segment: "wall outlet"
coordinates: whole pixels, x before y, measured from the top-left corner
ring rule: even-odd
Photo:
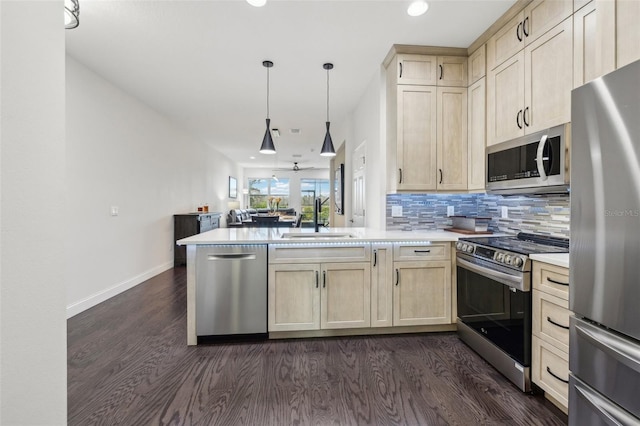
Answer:
[[[394,217],[402,217],[403,215],[403,210],[401,205],[395,205],[391,207],[391,216]]]
[[[454,206],[447,206],[447,216],[449,217],[454,215],[455,214],[454,211]]]
[[[118,216],[119,214],[119,210],[118,206],[111,206],[110,210],[111,216]]]
[[[509,218],[508,213],[508,207],[506,206],[502,206],[501,209],[501,218],[506,219],[508,219]]]

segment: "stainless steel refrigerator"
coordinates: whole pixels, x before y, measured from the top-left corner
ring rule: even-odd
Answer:
[[[640,425],[640,60],[573,90],[572,97],[570,289],[570,308],[575,314],[570,323],[569,425]]]

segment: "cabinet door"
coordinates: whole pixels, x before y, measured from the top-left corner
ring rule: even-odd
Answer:
[[[486,76],[486,45],[483,45],[475,51],[469,56],[468,63],[468,81],[469,85],[473,84],[481,78]]]
[[[398,114],[397,133],[397,152],[398,182],[397,189],[402,190],[436,190],[436,169],[437,165],[436,148],[437,91],[435,86],[398,86],[397,91]]]
[[[468,190],[483,190],[485,187],[485,157],[486,139],[485,135],[486,101],[486,90],[485,77],[481,79],[468,88]]]
[[[524,12],[520,12],[499,30],[487,43],[487,54],[488,70],[493,70],[518,52],[524,48],[524,35],[522,31],[522,23],[524,19]]]
[[[572,18],[568,18],[525,48],[525,109],[523,115],[526,135],[531,133],[571,121],[571,91],[573,87],[573,23]]]
[[[640,59],[640,0],[616,0],[616,69]]]
[[[371,327],[388,327],[393,325],[393,318],[392,314],[393,310],[393,267],[392,246],[389,244],[376,244],[372,246],[373,256],[371,274]]]
[[[451,324],[451,261],[432,261],[430,262],[394,262],[394,301],[393,326],[415,325]]]
[[[370,281],[371,271],[369,262],[359,262],[355,263],[330,263],[322,264],[321,324],[321,329],[357,328],[370,326],[371,301],[370,296]]]
[[[560,23],[571,15],[573,11],[573,0],[533,0],[525,9],[522,30],[525,37],[525,44],[527,45],[533,42],[540,36]]]
[[[596,12],[595,1],[591,1],[588,5],[578,10],[573,16],[574,28],[574,65],[573,87],[576,88],[598,77],[596,57]]]
[[[524,107],[524,52],[523,50],[495,69],[488,73],[487,88],[487,146],[505,141],[524,135],[523,111]]]
[[[268,331],[276,331],[316,330],[320,328],[320,264],[275,264],[269,266],[268,289]]]
[[[467,87],[467,57],[443,56],[438,56],[438,77],[437,86]]]
[[[402,54],[400,54],[396,56],[397,62],[397,76],[396,83],[404,85],[436,85],[437,77],[437,56]]]
[[[467,89],[462,87],[438,87],[437,120],[437,159],[438,167],[437,186],[438,190],[467,190],[467,165],[468,161],[467,150]]]

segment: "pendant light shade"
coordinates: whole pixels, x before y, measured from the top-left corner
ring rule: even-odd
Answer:
[[[79,26],[79,0],[64,0],[64,11],[65,29],[73,29]]]
[[[273,141],[270,128],[269,107],[269,68],[273,67],[273,62],[269,61],[263,61],[263,65],[267,70],[267,110],[266,127],[266,131],[262,143],[260,150],[260,153],[265,154],[275,154],[276,150]]]
[[[336,155],[332,140],[330,133],[329,108],[329,71],[334,68],[332,63],[324,63],[323,67],[327,72],[327,112],[326,129],[326,133],[322,147],[320,155],[327,157],[332,157]]]

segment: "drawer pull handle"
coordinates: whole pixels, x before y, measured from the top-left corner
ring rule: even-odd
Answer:
[[[547,278],[547,281],[555,284],[565,286],[569,286],[569,283],[566,283],[554,280],[550,278]]]
[[[326,288],[326,271],[323,271],[323,288]]]
[[[414,250],[414,253],[430,253],[431,250]]]
[[[318,271],[315,271],[315,282],[316,286],[314,287],[319,288],[319,275]]]
[[[373,267],[376,267],[377,263],[377,250],[374,250],[374,258]]]
[[[561,378],[552,372],[550,368],[547,365],[546,370],[551,376],[552,376],[558,380],[566,384],[570,383],[569,382],[568,380],[565,380]]]
[[[569,330],[570,328],[569,326],[565,326],[558,323],[554,321],[548,316],[547,317],[547,321],[552,324],[556,326],[564,329]]]
[[[400,270],[396,268],[396,279],[395,286],[398,286],[399,284],[400,276],[399,271]]]

